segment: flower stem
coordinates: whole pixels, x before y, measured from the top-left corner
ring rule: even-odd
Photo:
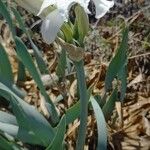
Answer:
[[[84,148],[85,141],[86,137],[87,119],[88,113],[88,101],[87,88],[85,78],[84,67],[84,63],[82,59],[80,62],[75,62],[75,65],[77,74],[77,78],[79,90],[80,100],[80,123],[78,135],[76,146],[76,150],[83,150]]]

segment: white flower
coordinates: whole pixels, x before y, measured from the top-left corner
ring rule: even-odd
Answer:
[[[96,7],[96,16],[94,16],[98,19],[102,17],[108,12],[111,7],[113,7],[114,3],[114,1],[100,0],[93,0],[94,3]]]
[[[50,44],[51,43],[55,40],[56,36],[64,22],[68,20],[68,13],[70,9],[73,4],[77,3],[77,0],[44,0],[43,4],[42,5],[38,15],[46,8],[51,5],[57,6],[55,7],[57,8],[50,13],[49,14],[43,21],[41,29],[42,36],[46,43]]]
[[[86,13],[90,13],[88,9],[88,7],[90,0],[34,0],[36,1],[30,0],[16,0],[18,3],[26,9],[34,13],[34,14],[38,12],[38,14],[43,20],[42,26],[41,29],[42,36],[46,43],[50,44],[51,43],[54,41],[63,23],[68,21],[68,14],[70,9],[73,5],[77,3],[83,7]],[[102,0],[93,0],[94,3],[96,8],[96,16],[94,16],[98,19],[104,16],[109,9],[114,6],[114,1]],[[48,9],[51,5],[52,9]]]
[[[76,3],[80,4],[88,14],[88,11],[89,13],[88,6],[90,0],[44,0],[40,10],[38,14],[38,15],[46,8],[51,5],[53,5],[57,8],[49,14],[43,21],[41,29],[42,36],[46,43],[50,44],[51,43],[54,41],[56,37],[58,32],[59,32],[61,26],[63,25],[64,21],[67,21],[68,19],[68,14],[71,7],[73,5]],[[96,8],[96,18],[100,18],[103,17],[110,8],[113,7],[114,3],[114,1],[100,0],[93,0],[94,3]]]

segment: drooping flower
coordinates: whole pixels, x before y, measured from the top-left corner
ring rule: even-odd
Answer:
[[[15,0],[19,2],[17,3],[22,3],[25,8],[27,9],[27,5],[31,8],[30,11],[34,13],[38,11],[36,10],[39,10],[38,15],[42,16],[43,21],[41,29],[42,36],[45,42],[49,44],[53,42],[55,39],[63,23],[68,21],[68,16],[70,9],[73,5],[77,3],[81,6],[82,6],[86,13],[90,13],[90,10],[89,12],[88,7],[90,0],[38,0],[34,1],[30,0]],[[114,6],[114,1],[102,0],[93,0],[94,3],[96,8],[96,16],[94,16],[98,19],[104,16],[109,9]],[[50,11],[45,13],[45,14],[42,12],[45,12],[46,9],[50,7],[50,6],[54,9],[50,9]],[[44,14],[45,17],[43,19],[43,14]],[[42,6],[39,8],[40,4]],[[34,8],[37,7],[37,9]],[[35,1],[35,6],[34,4]],[[45,15],[46,14],[46,16]]]
[[[88,11],[89,13],[88,6],[90,0],[44,0],[40,10],[39,13],[39,14],[46,8],[51,5],[57,6],[56,7],[56,9],[49,14],[44,20],[41,29],[41,31],[43,38],[48,44],[53,42],[55,39],[60,29],[64,22],[64,21],[68,21],[68,14],[71,7],[76,3],[80,4],[88,14]],[[94,3],[96,8],[96,18],[100,18],[103,17],[110,8],[113,7],[114,3],[114,1],[100,0],[93,0]]]

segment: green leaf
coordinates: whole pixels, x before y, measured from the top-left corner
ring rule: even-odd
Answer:
[[[106,74],[105,83],[105,87],[106,91],[109,91],[110,90],[112,86],[112,82],[119,72],[124,66],[126,64],[127,56],[128,39],[128,27],[126,27],[123,32],[123,36],[122,41],[119,48],[118,49],[116,54],[110,63]]]
[[[17,21],[18,21],[19,25],[19,26],[21,29],[21,31],[22,29],[25,34],[27,31],[25,27],[25,24],[20,15],[16,8],[11,7],[11,9],[13,12]]]
[[[38,48],[34,43],[32,39],[30,38],[29,38],[31,45],[33,49],[36,61],[38,66],[41,73],[42,74],[49,74],[48,68],[46,64],[43,59],[43,56],[41,52]]]
[[[69,43],[72,43],[73,41],[73,32],[69,24],[68,23],[64,23],[62,27],[61,28],[62,31],[65,37],[65,41]]]
[[[106,122],[102,111],[99,105],[95,99],[93,98],[95,97],[91,97],[90,100],[93,107],[94,112],[96,117],[97,124],[98,134],[98,139],[97,150],[102,150],[100,149],[104,150],[107,150],[107,133]]]
[[[18,133],[18,129],[19,127],[15,125],[6,123],[0,122],[0,130],[5,133],[10,134],[8,135],[12,136],[16,138]]]
[[[80,103],[78,102],[75,104],[66,111],[66,123],[67,125],[71,123],[76,119],[79,117],[80,113]]]
[[[0,12],[6,20],[8,24],[13,36],[15,36],[15,31],[11,17],[11,16],[8,10],[7,9],[6,5],[1,1],[3,0],[0,0]]]
[[[20,60],[18,63],[18,70],[17,83],[20,81],[25,81],[26,78],[25,67]]]
[[[120,100],[122,103],[125,97],[127,85],[127,66],[125,65],[120,71],[118,74],[118,78],[121,82],[120,96]]]
[[[26,68],[28,69],[29,73],[30,73],[37,84],[39,88],[41,93],[44,97],[47,102],[51,104],[51,110],[52,108],[51,114],[52,119],[51,117],[52,121],[53,119],[54,124],[58,122],[59,118],[57,112],[55,108],[55,106],[50,98],[46,92],[46,91],[43,84],[39,74],[35,66],[29,53],[28,52],[26,47],[20,39],[16,37],[15,39],[16,47],[17,56],[18,56]]]
[[[78,62],[74,62],[77,74],[77,82],[79,90],[80,102],[80,123],[78,135],[77,140],[76,149],[83,149],[84,147],[86,135],[87,122],[88,110],[89,94],[87,90],[86,82],[85,79],[84,64],[83,60],[82,60]]]
[[[5,138],[0,135],[0,149],[3,150],[19,150],[19,149],[14,143],[8,142]]]
[[[83,45],[84,37],[86,36],[89,30],[89,22],[87,13],[85,13],[84,8],[79,5],[78,4],[75,8],[75,12],[77,24],[78,27],[79,41],[81,45],[82,47]]]
[[[5,79],[5,78],[0,76],[0,82],[6,85],[8,86],[6,87],[8,87],[16,94],[21,98],[24,98],[26,94],[25,93],[24,91],[20,91],[22,90],[20,89],[15,85],[17,84],[12,84]]]
[[[107,120],[108,122],[109,117],[110,118],[113,111],[115,107],[115,103],[117,100],[117,88],[115,88],[111,95],[103,107],[102,110],[104,114],[106,122]]]
[[[66,118],[66,123],[67,125],[71,123],[76,119],[79,117],[80,113],[80,101],[82,100],[79,100],[79,101],[67,110],[65,114]],[[92,88],[89,88],[88,91],[88,101],[92,92]]]
[[[65,73],[67,62],[66,58],[67,60],[66,56],[66,50],[62,49],[58,62],[56,73],[59,78],[63,78],[65,75]]]
[[[65,36],[63,32],[60,30],[57,35],[59,36],[57,37],[59,37],[64,40],[65,40]]]
[[[31,106],[27,103],[21,99],[6,86],[4,84],[0,83],[0,95],[2,96],[9,101],[12,107],[13,113],[15,114],[19,127],[19,129],[17,137],[24,142],[30,143],[33,144],[39,144],[45,146],[49,146],[47,145],[51,142],[55,135],[55,131],[48,122],[37,110],[34,106]]]
[[[98,95],[94,95],[94,98],[97,102],[101,108],[102,108],[105,103],[105,102],[101,97],[101,96],[97,94]]]
[[[73,36],[76,41],[79,39],[79,34],[78,31],[79,33],[78,28],[78,23],[76,18],[73,28]]]
[[[18,128],[18,124],[15,116],[12,115],[2,111],[0,111],[0,129],[1,131],[10,135],[14,137],[17,137],[19,126]]]
[[[18,125],[17,121],[15,116],[2,111],[0,111],[0,122],[5,123],[16,125]]]
[[[11,8],[18,22],[20,27],[27,36],[30,42],[34,52],[35,58],[37,62],[37,64],[41,73],[44,74],[48,74],[48,70],[46,65],[43,59],[42,53],[41,52],[38,48],[34,43],[30,36],[29,32],[28,31],[25,26],[25,24],[20,15],[18,11],[12,7],[13,8]]]
[[[3,46],[0,44],[0,77],[6,78],[4,79],[6,80],[12,84],[13,84],[14,80],[13,79],[13,75],[11,66],[10,62],[8,58],[8,56]]]
[[[60,121],[59,124],[57,128],[57,132],[53,140],[49,146],[48,146],[46,150],[63,150],[63,144],[66,128],[66,119],[65,114]]]

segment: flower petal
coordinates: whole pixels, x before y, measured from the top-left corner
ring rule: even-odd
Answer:
[[[42,36],[46,43],[48,44],[52,43],[55,39],[57,35],[58,31],[59,33],[60,28],[64,22],[64,19],[60,13],[58,9],[56,9],[50,13],[44,20],[42,24],[41,30]]]
[[[96,8],[96,16],[95,16],[97,19],[103,17],[107,12],[107,10],[108,12],[110,8],[113,7],[114,3],[114,1],[102,0],[93,0],[94,3]]]

